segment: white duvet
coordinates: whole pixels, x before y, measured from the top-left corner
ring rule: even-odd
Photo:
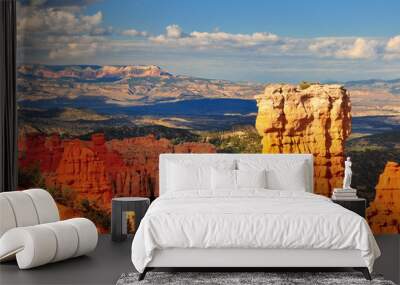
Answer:
[[[278,249],[282,248],[299,249],[359,249],[367,267],[372,271],[374,260],[380,255],[380,251],[366,221],[358,215],[334,203],[329,199],[319,195],[304,192],[292,191],[262,190],[242,190],[228,193],[219,193],[218,197],[204,193],[185,191],[165,194],[154,201],[143,219],[134,238],[132,246],[132,261],[136,269],[141,273],[152,258],[155,249],[176,248],[271,248]]]

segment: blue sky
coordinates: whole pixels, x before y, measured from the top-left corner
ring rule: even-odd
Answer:
[[[376,78],[390,79],[400,77],[400,1],[390,0],[383,1],[353,0],[320,1],[314,0],[247,1],[241,0],[197,0],[163,0],[154,1],[146,0],[35,0],[22,2],[18,9],[19,53],[19,62],[53,64],[156,64],[173,73],[212,78],[265,82],[278,81],[296,82],[301,80],[322,81],[334,80],[343,81]]]
[[[400,32],[400,1],[396,0],[294,0],[205,0],[160,0],[156,1],[142,0],[109,0],[99,2],[89,6],[88,12],[93,13],[99,10],[104,11],[104,22],[109,25],[124,27],[128,28],[132,26],[155,33],[161,33],[168,24],[175,23],[189,30],[211,31],[217,27],[224,31],[234,33],[250,33],[262,30],[270,31],[283,36],[302,37],[347,36],[392,36]]]

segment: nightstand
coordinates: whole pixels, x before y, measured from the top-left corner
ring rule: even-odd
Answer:
[[[111,233],[112,241],[124,241],[127,237],[126,229],[127,225],[126,216],[125,211],[131,211],[135,212],[135,225],[137,229],[148,208],[150,204],[150,199],[141,197],[119,197],[112,199],[112,204],[111,227]]]
[[[332,199],[333,202],[340,205],[345,208],[354,212],[358,214],[364,218],[366,217],[366,199],[360,198],[356,198],[358,199],[354,199],[342,200]]]

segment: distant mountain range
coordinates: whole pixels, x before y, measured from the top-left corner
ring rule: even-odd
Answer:
[[[159,102],[187,100],[209,98],[228,98],[253,99],[254,95],[262,92],[265,84],[244,82],[234,82],[226,80],[207,79],[188,76],[174,75],[155,65],[133,65],[117,66],[107,65],[103,66],[97,65],[20,65],[17,70],[20,99],[35,100],[58,98],[62,97],[72,99],[78,96],[103,96],[107,98],[108,102],[125,105],[135,105],[150,104]],[[395,95],[400,95],[400,79],[385,80],[377,79],[336,82],[342,84],[350,90],[372,90],[386,91]]]
[[[61,98],[74,100],[79,97],[103,97],[109,103],[117,104],[125,106],[143,105],[164,102],[210,98],[224,98],[253,99],[254,95],[263,92],[264,86],[263,84],[222,80],[205,79],[187,76],[174,75],[163,70],[159,67],[154,65],[102,66],[75,65],[67,66],[23,65],[18,68],[17,82],[18,86],[19,100],[44,100]]]
[[[97,80],[116,81],[128,78],[139,77],[145,77],[149,76],[154,77],[171,77],[172,75],[162,70],[159,66],[153,65],[137,65],[115,66],[111,66],[107,65],[103,66],[95,65],[63,65],[57,66],[51,65],[22,65],[18,67],[18,75],[32,77],[38,79],[56,79],[75,80],[81,82],[92,82]]]
[[[370,80],[351,81],[345,82],[343,85],[349,89],[375,89],[386,90],[393,94],[398,95],[400,95],[400,79],[385,80],[375,79],[368,79]]]
[[[28,129],[33,128],[49,133],[57,132],[81,135],[102,127],[110,127],[118,125],[160,125],[200,130],[227,129],[237,125],[253,125],[257,108],[254,96],[263,93],[266,84],[201,78],[172,74],[155,65],[137,65],[115,66],[83,65],[49,66],[45,65],[22,65],[18,67],[17,86],[18,92],[19,118],[21,125]],[[372,133],[396,129],[400,122],[400,79],[384,81],[374,79],[361,81],[350,81],[342,83],[350,92],[352,104],[353,132]]]

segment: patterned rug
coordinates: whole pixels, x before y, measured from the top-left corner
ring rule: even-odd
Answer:
[[[252,284],[283,285],[314,284],[321,285],[356,285],[360,284],[377,285],[396,285],[392,281],[384,280],[382,276],[378,275],[372,275],[373,281],[366,280],[361,273],[357,272],[148,272],[144,280],[138,281],[138,273],[134,273],[122,274],[116,285],[153,284],[161,285],[168,284],[175,285],[196,284],[231,285],[235,284],[239,285]]]

